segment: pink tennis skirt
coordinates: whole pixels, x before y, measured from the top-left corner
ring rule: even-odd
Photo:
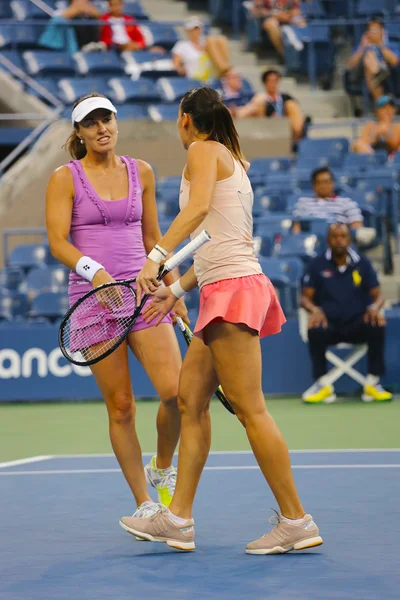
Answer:
[[[269,279],[263,274],[259,274],[223,280],[206,285],[200,291],[200,310],[194,333],[204,341],[203,331],[208,324],[217,320],[233,323],[241,323],[258,332],[260,338],[279,333],[286,320],[274,288]]]

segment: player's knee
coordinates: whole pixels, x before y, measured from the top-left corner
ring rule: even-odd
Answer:
[[[162,390],[160,397],[161,402],[168,408],[172,407],[176,408],[177,404],[178,390],[178,386],[174,384],[169,386]]]
[[[132,395],[131,393],[119,391],[112,397],[108,403],[108,410],[110,421],[121,424],[128,423],[134,420],[135,416],[135,406]]]
[[[178,407],[182,418],[187,417],[195,419],[200,419],[204,411],[204,406],[200,405],[196,398],[194,394],[187,390],[187,391],[180,389],[178,397]]]
[[[267,411],[265,404],[264,397],[257,402],[253,402],[249,403],[246,399],[243,401],[234,398],[230,395],[229,399],[235,411],[236,416],[239,421],[243,426],[245,428],[255,420],[264,415]]]

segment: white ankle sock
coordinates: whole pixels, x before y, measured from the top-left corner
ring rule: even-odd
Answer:
[[[282,515],[280,515],[281,522],[282,521],[286,522],[292,525],[299,525],[303,523],[305,517],[303,516],[302,518],[298,519],[291,519],[287,518]]]
[[[379,382],[379,377],[371,374],[368,374],[366,378],[366,380],[365,384],[368,385],[377,385]]]
[[[169,511],[169,516],[174,523],[178,525],[184,525],[187,521],[187,519],[184,519],[175,515]]]

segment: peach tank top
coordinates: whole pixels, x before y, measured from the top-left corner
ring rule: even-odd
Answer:
[[[253,246],[253,220],[252,216],[253,200],[253,193],[250,181],[244,168],[241,163],[232,157],[234,164],[234,172],[231,177],[217,182],[211,203],[209,213],[199,227],[192,233],[191,238],[195,237],[201,230],[205,229],[211,234],[211,240],[197,251],[194,257],[194,267],[199,287],[222,280],[235,278],[263,273],[261,267],[256,256]],[[180,210],[184,208],[189,201],[190,189],[190,182],[182,175],[180,195]]]

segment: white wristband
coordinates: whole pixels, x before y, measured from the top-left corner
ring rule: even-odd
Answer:
[[[166,257],[165,257],[161,251],[162,250],[157,249],[157,247],[154,247],[151,251],[148,256],[148,258],[159,264],[164,261]]]
[[[104,266],[90,258],[86,256],[82,256],[78,261],[75,268],[76,273],[88,281],[92,282],[95,275],[99,270],[104,269]]]
[[[180,283],[180,279],[178,279],[178,280],[174,282],[170,287],[169,285],[171,293],[178,299],[182,297],[183,297],[186,292],[183,288]]]

